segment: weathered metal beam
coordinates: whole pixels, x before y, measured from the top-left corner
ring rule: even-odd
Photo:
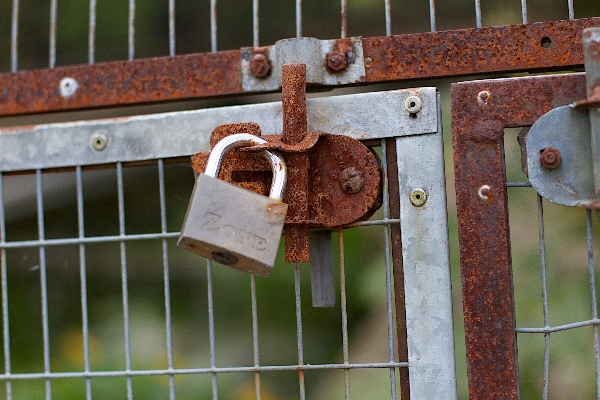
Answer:
[[[170,101],[249,93],[259,89],[244,90],[242,75],[243,55],[248,49],[105,63],[0,74],[0,116]],[[367,38],[362,39],[365,73],[364,78],[350,80],[359,83],[372,83],[478,74],[570,68],[583,65],[581,33],[584,28],[600,26],[600,18],[583,19],[540,23]],[[308,51],[306,60],[296,60],[326,70],[327,60],[314,57]],[[336,73],[328,70],[324,85],[337,84],[335,79]],[[347,85],[349,81],[340,78],[340,85]],[[340,77],[347,72],[339,72]]]

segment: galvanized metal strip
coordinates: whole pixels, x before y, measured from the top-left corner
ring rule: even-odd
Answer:
[[[278,89],[270,80],[264,84],[242,74],[243,63],[247,61],[248,51],[240,50],[155,58],[16,72],[0,74],[0,116],[134,104],[209,97]],[[363,38],[361,46],[357,46],[356,62],[345,72],[325,75],[316,85],[345,85],[360,81],[382,82],[429,78],[437,78],[508,71],[520,71],[571,67],[584,65],[580,31],[587,27],[600,26],[600,17],[573,20],[413,34]],[[68,96],[61,96],[60,83],[65,78],[73,78],[78,84],[76,92]],[[294,59],[298,62],[325,67],[325,58],[315,61],[314,54],[310,52],[311,59]],[[363,52],[363,62],[359,62],[361,48]]]
[[[442,128],[440,119],[439,131],[433,135],[401,137],[396,140],[400,199],[400,215],[404,272],[410,388],[411,399],[457,399],[456,385],[450,273]],[[414,191],[420,189],[426,193],[426,202],[414,202]]]
[[[214,128],[221,124],[248,121],[258,122],[264,135],[282,134],[282,103],[261,104],[159,114],[116,119],[54,124],[0,130],[0,170],[9,171],[89,165],[136,161],[184,156],[210,151],[209,138]],[[403,90],[311,99],[307,100],[308,130],[349,136],[361,140],[432,133],[437,131],[437,117],[435,107],[436,88],[420,88]],[[422,100],[422,108],[413,119],[403,104],[410,96],[416,96]]]
[[[262,78],[255,77],[251,71],[250,64],[253,54],[253,48],[241,48],[242,84],[244,91],[272,91],[277,90],[281,87],[282,79],[281,67],[285,64],[297,64],[302,63],[307,65],[306,81],[310,84],[336,85],[356,83],[365,81],[365,70],[362,43],[360,36],[347,39],[352,43],[352,49],[348,58],[348,67],[335,73],[327,68],[327,55],[333,52],[337,40],[319,40],[314,38],[302,37],[301,38],[280,40],[273,46],[266,47],[272,71],[269,76]]]
[[[457,208],[464,310],[469,398],[473,400],[494,398],[515,399],[519,396],[513,288],[505,172],[503,160],[503,142],[504,128],[532,125],[541,115],[555,107],[571,103],[585,97],[585,78],[583,74],[562,75],[476,81],[453,84],[451,89],[453,149],[457,199]]]

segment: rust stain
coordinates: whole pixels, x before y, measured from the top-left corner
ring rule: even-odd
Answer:
[[[586,96],[585,74],[562,75],[476,81],[453,84],[451,88],[454,167],[456,183],[457,204],[467,357],[467,367],[470,399],[516,399],[518,394],[517,353],[507,197],[503,142],[504,128],[511,127],[529,126],[550,109],[571,103]],[[489,92],[485,106],[481,101],[481,92]]]

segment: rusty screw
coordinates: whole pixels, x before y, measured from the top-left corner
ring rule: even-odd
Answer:
[[[250,62],[250,68],[253,75],[257,78],[265,78],[270,74],[271,70],[271,65],[268,58],[265,54],[261,53],[255,53],[252,58]]]
[[[560,164],[562,160],[559,150],[554,148],[545,148],[540,155],[540,161],[543,168],[549,169],[553,169],[557,168]]]
[[[358,193],[364,186],[364,178],[362,172],[354,167],[350,167],[343,170],[340,177],[340,185],[342,189],[345,193],[352,194]]]
[[[331,70],[335,72],[339,72],[345,70],[348,66],[348,62],[346,54],[339,51],[335,51],[328,54],[327,57],[327,65]]]

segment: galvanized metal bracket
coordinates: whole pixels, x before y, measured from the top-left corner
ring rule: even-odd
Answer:
[[[306,74],[306,84],[333,85],[349,84],[366,81],[366,77],[362,41],[360,37],[334,40],[321,40],[313,38],[304,37],[292,39],[286,39],[278,41],[272,46],[258,48],[246,47],[241,49],[242,87],[244,91],[276,91],[282,86],[281,69],[284,64],[303,64],[307,65]],[[253,59],[258,57],[264,64],[264,68],[271,70],[266,76],[262,76],[267,71],[260,68],[260,72],[252,68]],[[340,60],[336,60],[335,70],[328,66],[328,60],[335,52],[339,52]]]
[[[534,123],[526,137],[527,171],[531,184],[541,196],[557,204],[568,206],[578,206],[600,209],[600,28],[584,29],[583,36],[584,57],[586,73],[587,99],[578,101],[571,105],[557,108],[545,114]]]
[[[587,108],[575,108],[571,106],[561,106],[543,115],[531,128],[526,138],[527,166],[529,180],[533,188],[543,197],[556,204],[568,206],[581,206],[589,208],[598,208],[600,204],[600,197],[595,195],[591,142],[591,128],[589,114]]]
[[[281,102],[268,103],[119,118],[0,129],[0,170],[11,171],[107,164],[120,161],[128,162],[187,156],[204,151],[210,151],[210,134],[217,125],[251,120],[259,124],[263,135],[276,135],[283,131]],[[307,99],[308,130],[315,132],[328,132],[335,135],[343,135],[362,140],[437,133],[436,89],[432,87],[419,88]],[[405,109],[405,103],[414,96],[421,101],[421,110],[415,114]]]

